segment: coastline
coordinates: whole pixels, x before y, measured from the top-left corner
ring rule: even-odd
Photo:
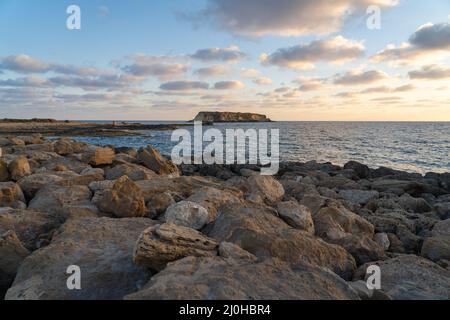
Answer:
[[[4,276],[0,289],[10,301],[21,298],[70,299],[204,299],[213,296],[222,299],[242,299],[249,296],[258,299],[448,299],[450,284],[449,248],[450,244],[450,173],[420,175],[384,168],[372,169],[358,162],[349,162],[343,167],[327,163],[282,163],[277,176],[260,176],[258,166],[175,165],[150,146],[141,149],[100,147],[62,138],[50,141],[39,135],[2,138],[3,154],[0,163],[0,207],[1,254],[9,264],[0,264]],[[73,264],[80,266],[86,285],[81,291],[71,291],[60,285],[67,280],[62,270]],[[384,283],[380,290],[367,290],[363,288],[368,265],[380,265]],[[272,289],[284,287],[282,292]]]

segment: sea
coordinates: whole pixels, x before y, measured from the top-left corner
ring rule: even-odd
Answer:
[[[313,160],[341,165],[353,160],[366,164],[373,169],[382,166],[405,171],[421,173],[432,172],[442,173],[450,171],[450,122],[272,122],[268,123],[220,123],[209,126],[204,126],[204,130],[214,127],[224,133],[226,129],[279,129],[279,135],[280,161],[306,162]],[[172,131],[152,131],[139,131],[139,136],[103,137],[72,137],[76,140],[98,145],[113,145],[117,147],[131,147],[138,148],[151,144],[163,154],[170,155],[172,148],[179,143],[171,139]],[[188,124],[185,122],[163,121],[136,121],[145,124]],[[187,126],[182,128],[193,132],[193,126]],[[89,121],[102,123],[111,121]]]

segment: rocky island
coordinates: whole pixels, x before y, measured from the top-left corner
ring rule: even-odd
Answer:
[[[271,120],[264,115],[251,113],[229,112],[200,112],[194,119],[193,121],[199,121],[212,123],[231,122],[271,122]]]
[[[350,162],[342,167],[327,163],[283,163],[277,176],[261,176],[257,165],[175,165],[150,145],[141,149],[100,147],[65,138],[50,141],[37,134],[29,136],[2,136],[3,155],[0,162],[0,294],[9,300],[24,299],[42,300],[55,299],[400,299],[450,299],[450,174],[416,174],[384,168],[372,169],[358,162]],[[369,290],[366,285],[367,268],[372,265],[380,266],[382,281],[381,290]],[[81,269],[82,290],[68,290],[66,269],[74,264]]]

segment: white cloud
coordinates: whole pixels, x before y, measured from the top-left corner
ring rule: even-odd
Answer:
[[[419,79],[438,80],[448,78],[450,78],[450,68],[442,67],[444,66],[432,65],[428,65],[423,67],[419,70],[409,72],[409,77],[412,79]]]
[[[371,70],[367,71],[349,71],[343,74],[339,74],[334,77],[334,84],[343,85],[363,85],[372,83],[380,81],[389,78],[387,74],[381,71],[375,70]]]
[[[240,81],[236,81],[222,81],[215,83],[214,88],[220,90],[237,90],[245,88],[245,84]]]
[[[213,48],[201,49],[196,52],[190,56],[191,58],[205,62],[217,61],[228,62],[236,62],[245,58],[246,54],[239,49],[237,46],[232,46],[227,48]]]
[[[254,78],[253,83],[261,86],[270,85],[273,83],[272,79],[265,77],[261,77],[256,79],[255,80]]]

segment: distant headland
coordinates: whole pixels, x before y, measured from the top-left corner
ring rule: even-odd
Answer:
[[[272,122],[267,116],[259,114],[251,113],[229,112],[199,112],[193,121],[211,122],[215,123],[220,122]]]

